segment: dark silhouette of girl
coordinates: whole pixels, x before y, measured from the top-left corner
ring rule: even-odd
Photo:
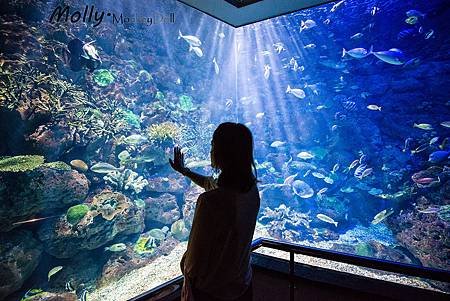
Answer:
[[[187,249],[181,262],[181,268],[185,278],[182,294],[182,300],[208,301],[223,300],[252,300],[252,272],[250,262],[251,243],[255,227],[260,204],[259,193],[256,184],[257,180],[253,157],[253,139],[250,130],[242,124],[229,122],[220,124],[214,133],[211,143],[211,166],[221,171],[217,180],[192,172],[184,166],[184,156],[181,152],[179,147],[174,147],[174,160],[170,160],[170,164],[175,170],[188,177],[197,184],[207,190],[198,197]]]

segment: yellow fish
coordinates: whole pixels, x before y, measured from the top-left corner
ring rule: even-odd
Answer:
[[[412,25],[416,24],[418,21],[418,17],[416,16],[411,16],[406,19],[405,20],[406,23]]]
[[[413,127],[418,128],[424,130],[433,130],[433,128],[431,124],[423,123],[418,124],[414,123]]]

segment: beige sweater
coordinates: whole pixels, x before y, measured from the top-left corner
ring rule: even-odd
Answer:
[[[247,193],[239,193],[230,191],[217,187],[210,177],[204,187],[207,191],[198,198],[187,250],[184,256],[184,275],[189,278],[192,286],[215,297],[223,299],[235,299],[242,295],[250,283],[252,276],[250,261],[250,248],[260,203],[259,193],[255,184]]]

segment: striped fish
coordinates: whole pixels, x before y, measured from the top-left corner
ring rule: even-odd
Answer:
[[[359,166],[355,169],[354,176],[357,178],[361,178],[362,175],[364,171],[367,167],[367,165],[365,164],[363,164]]]
[[[356,111],[357,107],[356,108],[356,103],[352,101],[344,101],[342,104],[344,108],[345,109],[349,111]]]

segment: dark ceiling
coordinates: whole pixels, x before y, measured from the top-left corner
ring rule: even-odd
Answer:
[[[334,1],[314,0],[178,0],[178,1],[197,9],[234,27],[239,27],[292,12],[331,2]]]

